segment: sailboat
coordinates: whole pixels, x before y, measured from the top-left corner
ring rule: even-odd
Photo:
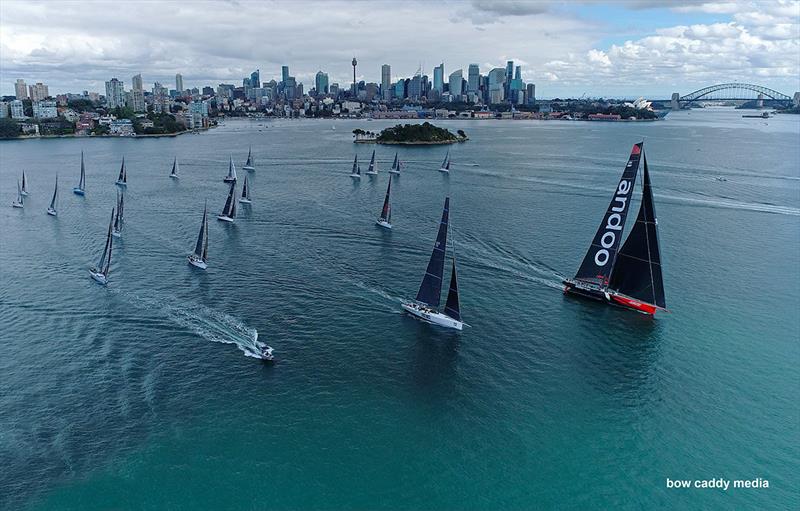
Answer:
[[[250,146],[248,153],[247,161],[243,167],[243,169],[249,172],[251,172],[255,170],[253,161],[251,151],[252,148]]]
[[[195,248],[193,253],[188,256],[189,263],[194,266],[205,270],[207,268],[208,240],[208,230],[207,207],[207,203],[204,207],[204,211],[202,221]]]
[[[27,184],[25,172],[23,170],[22,175],[22,182],[20,194],[25,197],[26,197],[30,194],[29,193],[27,189]]]
[[[401,163],[396,152],[394,160],[392,165],[389,171],[390,174],[400,174],[401,167]]]
[[[464,329],[461,316],[457,280],[456,262],[454,252],[452,256],[452,269],[448,294],[444,310],[440,312],[439,308],[441,296],[441,289],[443,280],[449,222],[449,197],[446,197],[436,241],[424,276],[415,300],[401,304],[402,308],[419,319],[439,326],[460,330]]]
[[[18,188],[18,192],[17,199],[11,203],[12,207],[17,208],[24,208],[24,195],[23,197],[21,190],[20,183],[19,181],[17,182]]]
[[[375,150],[373,150],[373,151],[369,165],[368,169],[366,172],[367,175],[377,175],[378,173],[377,167],[375,161]]]
[[[111,218],[108,229],[107,237],[104,249],[98,265],[89,269],[90,275],[94,280],[103,285],[107,285],[111,261],[111,256],[113,241],[112,232],[112,228],[115,215],[115,211],[112,207]]]
[[[117,195],[117,204],[116,213],[113,224],[112,236],[116,237],[120,237],[124,223],[124,193],[122,194],[118,192]]]
[[[73,188],[73,192],[78,195],[85,196],[85,175],[84,154],[82,150],[81,155],[81,169],[79,182],[78,186]]]
[[[224,177],[223,181],[226,182],[235,182],[237,179],[235,167],[232,161],[232,157],[231,155],[229,162],[229,169],[228,174]]]
[[[116,184],[121,187],[127,187],[127,172],[126,170],[124,156],[123,157],[121,166]]]
[[[384,202],[380,217],[376,220],[376,224],[383,228],[390,229],[392,228],[391,221],[391,208],[390,199],[392,176],[390,175]]]
[[[249,204],[252,202],[250,192],[250,188],[247,175],[245,175],[244,181],[243,185],[241,198],[239,200],[240,203]]]
[[[354,159],[352,170],[352,172],[349,176],[355,179],[360,179],[361,177],[360,166],[358,165],[358,161],[357,154]]]
[[[233,180],[230,185],[229,193],[224,207],[222,212],[218,216],[217,214],[217,219],[222,221],[229,222],[233,222],[235,217],[236,211],[235,188],[236,184]]]
[[[56,208],[58,192],[58,176],[56,176],[55,186],[53,195],[50,204],[47,209],[47,214],[53,216],[57,216],[57,210]]]
[[[442,163],[440,168],[438,170],[442,172],[448,172],[449,174],[450,166],[450,161],[449,148]]]
[[[177,161],[177,157],[175,157],[174,160],[171,172],[169,176],[171,178],[175,179],[179,179],[179,177],[178,173],[179,167]]]
[[[648,167],[642,142],[634,145],[627,163],[608,209],[587,253],[575,277],[563,281],[565,292],[625,307],[653,316],[657,310],[666,310],[656,216]],[[639,168],[643,160],[643,188],[641,205],[634,225],[620,249],[621,239]]]

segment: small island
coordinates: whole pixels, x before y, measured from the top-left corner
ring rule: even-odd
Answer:
[[[353,130],[355,143],[373,143],[395,145],[433,145],[459,143],[469,139],[463,130],[458,130],[455,135],[447,129],[437,127],[428,122],[420,124],[412,124],[398,125],[385,129],[378,134],[360,129]]]

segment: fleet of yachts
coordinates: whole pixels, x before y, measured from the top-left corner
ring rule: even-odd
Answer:
[[[657,224],[649,171],[642,141],[634,145],[620,180],[593,240],[575,276],[563,280],[565,293],[601,301],[650,315],[659,310],[666,310]],[[454,242],[448,245],[448,232],[450,228],[450,198],[446,196],[432,253],[415,299],[403,301],[400,307],[414,317],[441,327],[462,330],[465,324],[461,317]],[[98,263],[89,269],[90,277],[103,286],[108,283],[114,239],[121,236],[125,222],[124,213],[125,191],[128,185],[126,164],[123,157],[117,180],[116,204],[111,213],[104,247]],[[237,170],[230,156],[227,174],[222,178],[229,186],[223,209],[216,217],[220,222],[235,222],[238,203],[248,206],[252,203],[251,189],[247,174],[243,178],[241,195],[237,197]],[[202,270],[208,268],[208,208],[206,202],[194,250],[187,257],[189,265]],[[403,165],[396,152],[391,168],[385,196],[376,224],[383,229],[392,229],[392,178],[401,175]],[[642,198],[636,220],[623,244],[622,236],[640,168],[642,175]],[[10,204],[15,208],[22,208],[29,193],[27,178],[23,170],[21,181],[17,182],[17,198]],[[86,177],[84,155],[82,151],[79,182],[72,192],[80,197],[86,195]],[[451,274],[444,308],[440,307],[445,268],[450,246]],[[56,217],[58,213],[58,175],[47,214]],[[374,176],[379,172],[374,149],[365,175]],[[259,356],[266,361],[273,361],[272,347],[259,345]],[[250,173],[257,169],[250,149],[243,169]],[[449,173],[452,168],[449,149],[438,171]],[[169,176],[172,180],[180,179],[178,160],[175,156]],[[360,180],[361,170],[356,154],[350,177]]]

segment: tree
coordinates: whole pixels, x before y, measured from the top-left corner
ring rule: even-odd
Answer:
[[[12,119],[8,118],[0,118],[0,138],[14,138],[20,136],[20,128],[16,121]]]

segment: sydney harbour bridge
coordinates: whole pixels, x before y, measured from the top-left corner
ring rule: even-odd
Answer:
[[[670,104],[672,109],[689,108],[694,102],[713,101],[757,101],[759,107],[763,106],[764,100],[772,100],[773,104],[777,102],[786,107],[793,106],[800,106],[800,92],[795,92],[793,97],[763,86],[737,82],[712,85],[695,91],[685,95],[681,95],[677,92],[672,94]]]

